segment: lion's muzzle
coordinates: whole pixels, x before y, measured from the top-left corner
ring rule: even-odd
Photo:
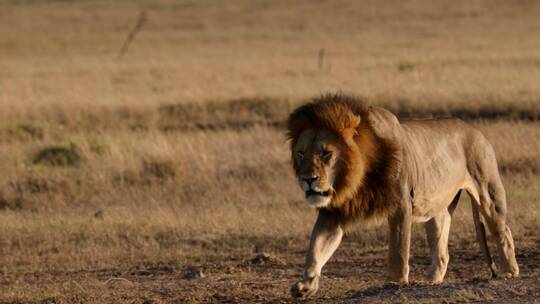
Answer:
[[[325,191],[321,192],[313,190],[309,189],[311,190],[309,190],[305,192],[306,198],[312,195],[316,195],[325,196],[325,197],[330,195],[330,191]]]
[[[306,199],[309,205],[316,207],[325,207],[330,203],[331,199],[331,192],[330,187],[324,187],[326,188],[321,187],[321,180],[316,176],[310,176],[308,177],[304,177],[300,178],[300,184],[302,189],[305,193]]]

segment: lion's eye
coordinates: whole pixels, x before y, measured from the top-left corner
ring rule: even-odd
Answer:
[[[296,155],[299,160],[302,160],[304,157],[304,153],[302,151],[298,151],[297,150]]]
[[[326,151],[322,150],[320,153],[320,156],[325,159],[330,159],[332,155],[332,152],[330,151]]]

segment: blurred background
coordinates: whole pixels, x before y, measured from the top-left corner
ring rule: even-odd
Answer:
[[[0,303],[119,303],[288,301],[288,287],[299,275],[315,212],[307,207],[293,177],[283,123],[291,109],[327,91],[354,94],[369,103],[386,107],[402,118],[457,116],[477,126],[494,145],[508,196],[509,214],[524,278],[516,283],[496,285],[507,293],[494,292],[493,285],[472,287],[460,281],[465,273],[486,273],[474,237],[468,199],[463,198],[452,227],[451,250],[458,256],[447,277],[458,287],[429,295],[412,291],[406,296],[414,300],[447,299],[474,301],[524,299],[538,295],[537,280],[540,275],[539,203],[540,189],[540,3],[534,1],[287,1],[239,0],[235,1],[125,0],[0,0]],[[323,296],[344,301],[384,281],[385,225],[352,233],[331,264]],[[415,227],[414,262],[422,266],[412,274],[419,278],[429,262],[422,226]],[[353,272],[347,261],[374,267],[373,273]],[[476,264],[464,264],[467,257]]]

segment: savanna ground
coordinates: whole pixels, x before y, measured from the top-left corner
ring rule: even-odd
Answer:
[[[540,296],[540,39],[540,4],[533,1],[234,1],[102,1],[0,0],[0,303],[75,303],[292,302],[288,287],[301,276],[303,259],[315,213],[306,206],[291,171],[282,121],[294,106],[320,93],[341,91],[361,96],[370,103],[384,105],[402,117],[459,116],[480,128],[495,146],[508,195],[509,223],[514,235],[522,276],[513,280],[491,279],[475,242],[468,199],[463,198],[453,220],[450,245],[451,259],[445,284],[429,287],[421,282],[429,261],[422,225],[415,225],[412,254],[412,286],[399,289],[384,286],[386,227],[360,228],[346,239],[323,272],[321,290],[311,302],[413,302],[428,303],[481,302],[520,303],[535,302]],[[126,53],[119,55],[124,40],[139,19],[141,26]]]

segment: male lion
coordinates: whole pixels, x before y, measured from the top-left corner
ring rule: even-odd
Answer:
[[[471,196],[473,216],[479,244],[494,277],[497,272],[487,246],[483,221],[493,235],[499,252],[502,276],[515,278],[519,272],[514,252],[514,244],[510,230],[505,222],[506,212],[505,192],[498,171],[494,150],[482,134],[471,126],[458,119],[443,119],[399,121],[393,114],[381,108],[364,106],[357,99],[337,94],[324,96],[298,108],[289,116],[288,127],[293,166],[301,187],[305,194],[307,202],[318,210],[318,217],[314,226],[307,255],[303,279],[292,286],[291,292],[294,297],[311,296],[317,291],[322,268],[340,244],[344,232],[355,222],[363,222],[377,218],[387,218],[389,225],[389,281],[407,285],[409,272],[408,266],[411,228],[412,222],[424,222],[431,253],[431,266],[426,279],[432,283],[442,283],[449,259],[448,250],[448,239],[452,214],[459,200],[460,193],[463,189]]]

